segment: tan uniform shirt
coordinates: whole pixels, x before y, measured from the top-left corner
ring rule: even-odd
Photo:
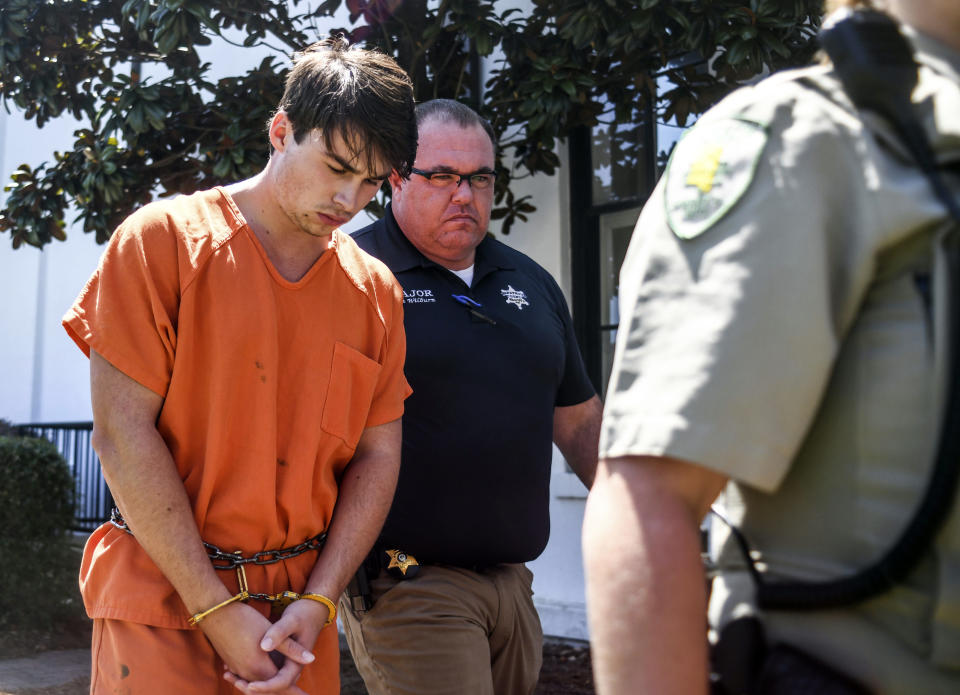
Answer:
[[[780,74],[730,96],[702,118],[678,145],[664,178],[641,214],[621,275],[621,322],[601,437],[600,456],[661,455],[687,460],[721,472],[735,480],[727,494],[729,514],[761,555],[771,577],[823,580],[846,576],[872,563],[894,543],[922,495],[935,454],[945,375],[941,317],[947,300],[940,248],[944,235],[958,231],[901,144],[878,118],[857,114],[826,67]],[[896,589],[853,608],[807,613],[767,614],[768,633],[820,656],[881,693],[960,693],[960,511],[956,508],[918,568]],[[923,65],[913,99],[940,162],[960,171],[960,55],[925,37],[913,36]],[[721,536],[715,540],[724,571],[716,583],[710,612],[714,626],[748,610],[753,590],[739,554]],[[960,174],[949,173],[948,187],[960,199]]]

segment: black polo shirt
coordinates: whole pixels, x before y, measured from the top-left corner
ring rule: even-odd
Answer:
[[[563,294],[551,275],[526,256],[487,236],[477,248],[472,287],[468,287],[458,276],[423,256],[401,233],[389,207],[384,218],[352,235],[361,248],[385,262],[403,287],[407,350],[405,374],[414,392],[405,404],[401,470],[396,495],[380,539],[383,545],[412,553],[419,561],[470,566],[533,560],[543,551],[549,535],[549,492],[554,407],[580,404],[595,394],[584,368]]]

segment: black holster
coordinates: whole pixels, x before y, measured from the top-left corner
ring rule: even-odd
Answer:
[[[375,565],[375,550],[373,550],[361,564],[348,585],[345,594],[355,614],[369,611],[373,606],[373,602],[370,584],[370,577],[376,578],[379,573],[379,564]]]

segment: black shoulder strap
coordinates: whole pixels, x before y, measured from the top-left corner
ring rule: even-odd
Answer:
[[[758,606],[765,609],[798,610],[824,609],[853,604],[883,593],[905,578],[922,557],[951,511],[960,481],[960,251],[955,233],[947,241],[949,296],[953,298],[947,322],[948,390],[937,455],[927,487],[917,510],[897,541],[876,563],[850,576],[823,582],[769,582],[756,570],[743,534],[732,527],[735,539],[745,553],[751,574],[756,584]],[[838,13],[820,33],[821,44],[831,59],[845,90],[857,108],[877,113],[893,126],[953,218],[960,222],[960,207],[944,184],[925,134],[914,115],[910,97],[918,79],[918,68],[910,45],[891,18],[876,11],[863,10]]]
[[[918,66],[913,57],[913,50],[894,20],[885,14],[872,10],[845,10],[833,15],[819,35],[820,43],[832,62],[846,93],[857,108],[876,113],[890,123],[915,159],[917,164],[929,181],[935,193],[955,219],[960,221],[960,206],[943,183],[936,161],[925,134],[915,115],[910,96],[918,82]]]

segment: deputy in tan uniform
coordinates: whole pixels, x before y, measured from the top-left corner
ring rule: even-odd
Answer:
[[[829,64],[777,75],[735,93],[705,115],[678,145],[667,171],[638,222],[621,274],[622,317],[600,441],[601,464],[588,501],[584,532],[589,615],[598,693],[695,694],[708,689],[707,609],[698,524],[724,487],[726,512],[754,550],[766,580],[826,580],[849,575],[872,563],[895,542],[922,497],[936,454],[946,381],[944,244],[960,231],[901,141],[884,120],[854,107]],[[708,608],[713,634],[736,617],[759,613],[770,643],[789,643],[878,694],[960,694],[960,504],[956,506],[904,581],[866,601],[826,611],[757,610],[743,554],[725,531],[712,535],[718,570]],[[900,22],[921,66],[912,101],[952,196],[960,199],[960,3],[955,0],[899,0],[878,7]]]

